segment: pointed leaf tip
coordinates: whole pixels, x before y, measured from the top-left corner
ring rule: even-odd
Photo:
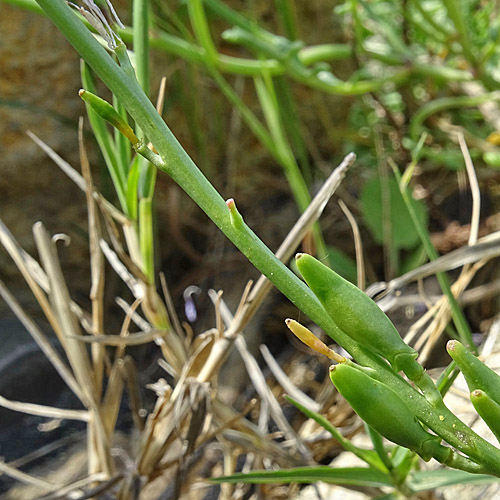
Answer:
[[[235,229],[242,230],[244,226],[242,217],[238,211],[236,204],[233,198],[229,198],[231,199],[226,200],[226,206],[228,207],[229,211],[230,220],[231,224]]]

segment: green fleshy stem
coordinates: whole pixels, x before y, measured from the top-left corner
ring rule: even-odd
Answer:
[[[493,433],[498,441],[500,442],[500,405],[495,402],[488,394],[481,390],[477,389],[470,394],[470,398],[473,405],[477,412]]]
[[[459,341],[452,340],[447,343],[447,351],[462,372],[464,376],[470,391],[472,392],[478,389],[485,392],[494,402],[500,405],[500,376],[487,366],[468,350]]]

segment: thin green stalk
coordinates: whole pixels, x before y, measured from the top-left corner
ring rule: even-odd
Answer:
[[[462,310],[458,304],[451,290],[451,285],[448,277],[446,273],[436,273],[436,276],[443,292],[446,296],[449,302],[452,318],[458,332],[460,339],[471,351],[478,353],[472,339],[472,333]],[[440,257],[432,243],[428,230],[423,225],[415,212],[413,203],[411,201],[411,194],[408,188],[409,177],[405,176],[406,182],[402,182],[402,178],[396,166],[391,164],[392,167],[399,184],[401,193],[426,252],[429,259],[434,260]]]
[[[212,11],[217,16],[225,20],[230,25],[237,26],[245,30],[253,33],[264,39],[266,39],[271,42],[275,42],[282,37],[280,37],[262,28],[256,23],[229,7],[223,2],[219,0],[202,0],[208,10]]]
[[[35,0],[3,0],[4,2],[5,3],[13,5],[38,14],[44,14],[44,12],[42,8],[37,4]]]
[[[383,150],[382,141],[379,130],[375,129],[375,146],[377,158],[377,167],[380,180],[380,186],[382,225],[382,232],[384,255],[386,280],[389,281],[396,276],[399,268],[399,252],[394,242],[392,221],[394,220],[394,216],[391,212],[393,209],[390,198],[390,194],[388,168]]]
[[[127,178],[126,196],[127,200],[127,212],[132,221],[137,221],[138,215],[138,189],[140,173],[140,162],[143,160],[142,156],[136,155],[131,162]]]
[[[305,210],[311,201],[307,186],[301,174],[282,127],[277,100],[272,80],[268,77],[254,79],[255,86],[261,107],[280,161],[297,204],[302,213]]]
[[[435,21],[434,16],[425,9],[421,1],[422,0],[412,0],[412,3],[416,9],[422,16],[426,23],[434,29],[438,33],[442,36],[444,40],[450,40],[453,35],[453,33],[446,28],[443,24]]]
[[[229,101],[233,107],[237,109],[243,120],[257,138],[276,159],[278,154],[269,132],[266,128],[255,115],[234,90],[227,82],[223,76],[214,68],[209,68],[209,74],[217,84],[224,95]]]
[[[308,186],[312,185],[313,175],[312,177],[311,167],[308,155],[308,151],[303,139],[300,120],[295,100],[290,86],[285,78],[277,77],[273,79],[274,81],[276,94],[278,102],[278,109],[282,117],[282,122],[290,141],[294,154],[297,158],[300,165],[302,174]]]
[[[150,80],[149,57],[149,8],[149,0],[134,0],[132,16],[133,22],[133,47],[135,55],[136,73],[137,80],[147,96],[149,94]]]
[[[139,238],[143,270],[151,285],[155,283],[153,233],[152,198],[154,193],[156,174],[156,168],[142,157],[138,157],[139,173],[138,191],[139,199]],[[149,0],[133,0],[133,45],[135,56],[135,72],[137,80],[147,97],[150,91],[149,36],[150,9]],[[139,137],[144,139],[144,135],[136,121],[136,132]]]
[[[96,139],[110,175],[121,207],[124,213],[128,214],[126,196],[126,175],[118,159],[116,148],[106,122],[86,103],[86,107],[87,113],[92,130]],[[82,85],[85,89],[92,93],[96,92],[95,86],[90,69],[86,63],[82,61],[81,68]],[[126,146],[130,149],[130,145]]]
[[[305,47],[298,52],[298,58],[303,65],[309,66],[315,63],[336,60],[343,60],[352,57],[353,53],[352,47],[346,44],[335,44],[332,43],[328,44],[324,44],[306,47]]]
[[[115,143],[115,149],[117,153],[117,161],[122,172],[125,178],[127,178],[131,160],[131,150],[130,143],[122,133],[115,129],[114,141]],[[123,120],[127,122],[128,119],[126,111],[118,100],[113,96],[113,105],[116,110]],[[128,196],[128,186],[126,190]]]
[[[213,42],[203,6],[203,0],[190,0],[188,3],[188,10],[192,26],[198,41],[204,49],[207,62],[213,65],[217,64],[218,56],[218,52]]]
[[[311,200],[308,188],[301,173],[287,139],[283,129],[277,98],[272,79],[269,75],[264,75],[264,79],[258,78],[255,79],[255,85],[261,106],[272,137],[273,142],[275,145],[279,160],[282,167],[295,200],[300,211],[304,212],[307,208]],[[328,253],[318,224],[316,223],[313,227],[312,231],[317,253],[320,259],[327,257]]]
[[[449,17],[452,21],[459,36],[459,40],[466,58],[473,67],[477,66],[476,52],[469,35],[469,30],[466,25],[464,17],[464,2],[461,0],[441,0],[447,11]]]
[[[154,258],[153,231],[152,208],[152,198],[141,198],[139,201],[139,238],[141,254],[143,258],[142,267],[144,274],[148,277],[150,284],[154,283]]]
[[[296,407],[308,417],[312,419],[330,433],[337,442],[347,451],[349,451],[372,467],[386,473],[388,470],[386,466],[380,458],[377,453],[372,450],[357,447],[350,440],[345,438],[339,430],[331,424],[329,420],[320,414],[313,411],[303,405],[298,401],[287,395],[285,395],[285,399]]]
[[[391,386],[407,403],[409,407],[424,423],[456,448],[485,466],[492,474],[500,475],[500,451],[477,435],[442,404],[431,405],[424,397],[395,372],[379,357],[363,348],[341,331],[330,318],[310,289],[279,261],[257,236],[244,224],[233,224],[230,210],[222,198],[189,157],[143,92],[137,82],[122,70],[79,20],[63,0],[37,0],[48,16],[126,108],[128,112],[154,144],[159,153],[156,157],[151,151],[145,154],[183,188],[199,206],[257,268],[265,275],[298,307],[355,357],[362,364],[373,367],[384,379],[384,383]]]
[[[420,107],[416,113],[414,114],[409,127],[409,136],[415,141],[417,137],[421,132],[422,126],[426,119],[427,119],[434,114],[444,110],[466,107],[475,107],[486,102],[500,100],[500,92],[497,91],[492,92],[476,96],[462,96],[438,98]]]
[[[282,25],[284,29],[286,37],[292,40],[295,40],[299,38],[298,31],[296,15],[294,2],[290,0],[275,0],[276,9],[280,17]]]
[[[365,426],[364,424],[366,434],[368,435],[373,445],[373,448],[389,473],[392,473],[394,467],[391,458],[389,457],[388,450],[385,448],[383,438],[378,432],[371,427],[365,422]]]
[[[452,361],[441,374],[437,380],[436,385],[443,397],[448,391],[453,384],[457,376],[459,375],[460,371],[456,365],[455,361]]]
[[[376,32],[384,39],[395,54],[405,58],[409,61],[412,61],[413,57],[412,51],[406,45],[401,34],[396,32],[390,24],[380,15],[372,7],[369,2],[362,0],[357,0],[367,14],[370,20],[375,22],[369,24],[369,27]],[[365,20],[364,24],[367,24]]]
[[[265,77],[266,85],[260,84],[261,80],[256,78],[256,87],[271,135],[279,161],[284,168],[287,179],[299,209],[303,212],[307,207],[311,200],[308,190],[282,129],[280,121],[277,101],[271,77]],[[217,51],[212,40],[201,0],[193,0],[189,5],[190,19],[198,39],[204,48],[211,65],[215,65],[217,58]],[[318,252],[321,257],[326,256],[326,248],[317,225],[313,231]]]
[[[255,79],[257,91],[272,138],[278,160],[284,168],[287,179],[300,210],[304,211],[311,201],[307,186],[300,171],[281,127],[279,110],[272,79],[268,74],[262,73],[267,86],[259,85],[260,79]],[[217,51],[212,40],[201,0],[197,0],[189,3],[190,18],[196,35],[206,52],[210,65],[214,66],[217,61]],[[327,255],[326,248],[319,228],[316,224],[313,230],[313,234],[318,254],[322,258]],[[254,32],[259,30],[252,25],[252,33],[247,32],[250,36],[254,36]],[[272,45],[265,39],[264,46]]]
[[[472,81],[474,77],[473,73],[469,71],[453,68],[446,66],[439,66],[432,64],[426,64],[415,62],[412,65],[412,71],[415,75],[429,77],[433,79],[449,82],[463,82]]]
[[[449,40],[444,36],[442,32],[434,29],[433,30],[433,26],[424,19],[418,19],[416,15],[411,15],[409,9],[405,9],[405,18],[409,25],[423,32],[428,39],[442,45],[449,47]],[[420,3],[418,2],[420,7]]]
[[[199,168],[206,173],[211,164],[211,160],[208,151],[207,139],[210,135],[207,131],[207,125],[206,121],[210,115],[209,123],[214,124],[216,120],[214,116],[207,110],[206,117],[203,116],[203,107],[211,106],[218,107],[212,103],[213,97],[204,95],[205,90],[204,85],[200,83],[200,68],[194,65],[184,65],[184,71],[176,73],[176,85],[179,96],[175,96],[176,101],[180,104],[189,130],[191,134],[197,155]]]

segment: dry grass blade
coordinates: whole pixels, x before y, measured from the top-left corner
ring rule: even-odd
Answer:
[[[137,377],[137,372],[134,361],[130,356],[125,356],[122,368],[122,375],[125,381],[129,397],[129,403],[134,424],[139,431],[143,431],[144,427],[144,419],[141,415],[141,409],[143,408],[140,390]]]
[[[169,332],[165,330],[153,330],[146,332],[141,332],[130,334],[126,336],[119,335],[115,335],[87,336],[82,336],[82,335],[71,337],[85,343],[122,347],[143,345],[163,337]]]
[[[0,242],[5,248],[21,273],[43,311],[52,328],[53,328],[61,343],[64,345],[64,336],[60,330],[57,320],[47,298],[46,294],[49,290],[49,285],[47,277],[45,273],[36,260],[23,250],[5,225],[0,219]]]
[[[135,323],[135,325],[139,327],[142,332],[149,332],[153,330],[153,328],[150,323],[143,318],[133,309],[133,305],[129,305],[125,300],[118,296],[115,300],[116,304],[125,312],[127,316],[130,316],[131,321]]]
[[[365,271],[363,253],[363,247],[360,233],[359,228],[355,219],[351,212],[345,203],[341,200],[339,200],[339,204],[342,210],[346,216],[352,228],[355,245],[355,249],[357,268],[357,287],[364,291],[365,285]]]
[[[320,405],[306,394],[296,387],[290,379],[281,368],[265,344],[259,347],[263,357],[274,376],[278,382],[283,388],[287,394],[288,394],[305,406],[316,412],[320,411]]]
[[[0,395],[0,406],[11,410],[33,415],[41,416],[51,418],[55,418],[84,421],[88,422],[89,418],[88,411],[63,409],[37,404],[14,401],[9,400]]]
[[[61,486],[54,484],[33,476],[25,473],[11,466],[0,460],[0,472],[25,484],[28,484],[45,491],[53,491]]]
[[[58,324],[51,307],[47,299],[46,293],[48,293],[50,288],[48,279],[44,271],[36,260],[23,249],[22,249],[0,218],[0,242],[7,251],[23,276],[43,311],[46,317],[62,344],[64,345],[64,336],[60,330]],[[87,330],[91,330],[91,325],[87,320],[87,316],[75,302],[70,301],[70,308],[72,312],[76,314],[82,324]]]
[[[100,246],[102,251],[115,272],[130,290],[136,299],[144,300],[145,296],[145,289],[142,283],[133,275],[129,271],[125,265],[121,261],[116,252],[110,248],[108,244],[105,240],[100,240]]]
[[[84,178],[68,163],[63,159],[51,148],[40,139],[36,135],[30,131],[25,132],[54,162],[82,191],[86,191],[86,186]],[[94,191],[93,196],[98,202],[102,209],[112,216],[116,220],[122,224],[130,223],[126,216],[124,215],[110,203],[98,192]]]
[[[19,468],[31,463],[54,452],[54,451],[59,450],[65,446],[74,443],[79,440],[80,437],[78,433],[74,433],[66,436],[55,441],[49,443],[28,454],[9,462],[8,465],[15,468]]]
[[[422,334],[421,333],[415,347],[418,350],[422,349],[419,359],[423,364],[432,351],[434,345],[446,327],[451,317],[449,303],[446,297],[442,296],[431,309],[430,309],[416,322],[412,326],[405,337],[405,342],[410,342],[417,336],[419,331],[428,321],[432,319],[432,321]],[[460,276],[451,287],[452,292],[455,297],[459,297],[478,271],[487,261],[483,260],[468,268],[463,270]]]
[[[104,428],[109,439],[111,439],[116,423],[121,402],[124,382],[123,380],[122,373],[123,359],[116,359],[111,369],[108,379],[108,381],[101,408],[101,411]]]
[[[226,422],[231,421],[235,422],[232,429],[227,429],[222,432],[224,438],[241,447],[246,451],[255,453],[266,457],[284,466],[296,466],[304,464],[304,460],[293,455],[277,443],[270,439],[268,435],[262,433],[256,425],[244,418],[236,418],[242,416],[232,408],[217,398],[212,401],[212,411],[218,422]]]
[[[103,474],[97,473],[57,489],[46,495],[38,497],[33,500],[65,500],[69,498],[77,500],[83,500],[93,498],[98,498],[95,496],[104,493],[122,479],[123,475],[117,475],[107,481]],[[92,488],[85,493],[82,492],[82,488],[94,483],[102,483]]]
[[[45,335],[38,327],[35,323],[24,311],[20,304],[8,290],[0,279],[0,294],[7,304],[30,334],[64,381],[77,397],[83,402],[85,397],[73,375]]]
[[[129,329],[132,318],[132,316],[143,300],[139,299],[136,299],[127,312],[121,328],[120,335],[121,338],[129,338]],[[116,359],[122,358],[125,354],[125,345],[121,344],[116,351],[115,356]]]
[[[415,347],[421,351],[420,357],[421,362],[425,362],[445,329],[451,317],[449,302],[443,298],[439,300],[437,311],[433,320],[420,337]],[[471,228],[469,238],[469,249],[477,243],[477,239],[480,219],[480,213],[481,197],[478,183],[473,163],[471,158],[462,132],[458,132],[458,140],[463,155],[472,194],[473,203],[471,217]],[[487,261],[487,259],[482,259],[473,265],[470,263],[465,263],[462,269],[460,275],[452,287],[452,292],[455,297],[459,298],[472,280],[476,273]]]
[[[91,331],[93,335],[98,335],[102,333],[104,329],[103,321],[104,316],[103,307],[104,287],[105,283],[104,262],[103,256],[100,249],[99,242],[101,238],[101,227],[97,207],[93,195],[94,189],[91,171],[83,139],[83,118],[80,118],[78,133],[80,156],[80,160],[83,177],[85,181],[85,189],[88,217],[91,285],[90,296],[92,307],[92,326]],[[92,345],[92,353],[96,387],[96,393],[100,394],[102,390],[102,383],[104,368],[105,351],[103,346],[97,345]]]
[[[36,243],[44,267],[50,283],[50,292],[49,297],[61,331],[64,332],[66,353],[81,389],[85,394],[87,407],[94,406],[95,382],[92,376],[91,366],[85,346],[73,338],[81,334],[79,325],[69,307],[70,298],[59,263],[54,243],[42,223],[36,223],[33,228]]]
[[[489,259],[500,256],[500,230],[489,235],[479,239],[475,245],[460,248],[438,258],[386,283],[373,283],[365,292],[372,297],[383,290],[384,294],[376,301],[382,310],[386,311],[391,308],[395,300],[392,296],[395,291],[416,280],[425,278],[434,274],[451,270],[461,267],[467,264],[475,263],[483,259]]]
[[[106,241],[101,240],[101,248],[108,261],[118,275],[130,289],[135,298],[142,301],[143,307],[143,311],[150,310],[152,311],[151,306],[156,303],[159,306],[159,297],[154,290],[151,290],[145,282],[140,280],[133,276],[122,262],[119,257],[109,246]],[[171,366],[179,373],[182,369],[183,364],[186,358],[186,355],[183,343],[174,333],[168,330],[168,343],[164,342],[160,344],[163,354]]]
[[[191,347],[192,352],[189,359],[185,363],[178,383],[180,383],[189,377],[196,377],[199,383],[204,383],[207,381],[200,380],[199,375],[203,369],[211,352],[217,337],[217,329],[212,329],[198,336],[193,343]]]
[[[38,290],[47,292],[49,288],[48,280],[43,270],[37,261],[22,248],[0,218],[0,242],[4,247],[11,257],[27,282],[38,300],[38,294],[36,293]]]
[[[184,423],[187,414],[189,410],[189,401],[183,400],[181,404],[177,406],[176,414],[173,416],[174,406],[174,401],[170,401],[166,404],[161,406],[161,412],[156,412],[148,418],[143,438],[144,442],[139,454],[137,462],[137,469],[139,474],[149,477],[153,475],[156,468],[164,456],[166,451],[172,442],[177,437],[175,432],[180,424]]]
[[[475,245],[477,242],[479,228],[480,216],[481,196],[478,182],[474,167],[463,133],[462,132],[458,134],[458,138],[460,146],[465,163],[471,189],[473,205],[472,203],[471,223],[471,227],[469,241],[469,246]]]
[[[242,335],[238,335],[235,340],[236,347],[239,353],[242,358],[251,381],[262,400],[266,402],[269,406],[270,412],[275,422],[287,437],[295,442],[298,450],[308,461],[313,460],[309,451],[303,444],[295,432],[286,419],[278,402],[268,387],[264,376],[257,362],[248,350],[246,343]],[[213,293],[209,294],[213,302],[219,301],[218,306],[220,309],[221,316],[226,325],[230,325],[233,319],[232,315],[227,306],[220,296],[212,291]]]
[[[246,368],[251,381],[262,400],[265,400],[269,406],[271,416],[277,425],[283,432],[287,438],[294,441],[299,451],[308,461],[312,459],[309,450],[303,444],[298,437],[295,432],[286,419],[278,402],[268,387],[264,376],[254,357],[249,352],[242,336],[238,336],[235,341],[235,345],[244,362]]]
[[[165,302],[170,319],[174,330],[177,336],[185,341],[185,334],[180,323],[172,298],[164,273],[160,273],[160,280]]]
[[[220,369],[230,354],[235,339],[238,332],[237,325],[239,325],[239,319],[245,312],[248,298],[253,282],[249,281],[246,286],[241,298],[237,311],[230,326],[221,336],[221,329],[204,365],[197,376],[198,380],[203,382],[211,379]],[[211,298],[213,302],[217,300],[218,294],[213,290],[209,290],[208,294]],[[220,311],[221,303],[216,303],[217,315],[220,315]]]
[[[88,354],[85,345],[73,337],[81,335],[78,320],[70,308],[71,301],[58,260],[55,244],[50,238],[49,234],[41,223],[35,223],[33,230],[36,244],[44,267],[50,283],[50,300],[61,329],[64,333],[66,354],[72,367],[81,390],[85,397],[86,405],[90,412],[88,431],[89,457],[89,473],[105,472],[109,476],[113,468],[108,439],[97,404],[98,398],[97,389]]]

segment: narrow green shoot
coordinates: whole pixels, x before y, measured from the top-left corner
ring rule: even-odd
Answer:
[[[443,292],[448,299],[450,306],[452,318],[458,332],[460,338],[471,350],[476,351],[472,338],[472,333],[462,310],[452,292],[448,276],[444,273],[436,273],[436,276]],[[401,175],[396,165],[392,163],[390,163],[396,177],[399,183],[401,193],[426,252],[429,259],[434,261],[438,256],[437,252],[433,245],[427,228],[422,225],[415,212],[411,199],[411,194],[408,188],[409,176],[404,176],[405,180],[403,184]]]
[[[326,418],[302,405],[302,404],[290,396],[286,395],[285,399],[299,409],[305,415],[313,420],[330,433],[335,440],[347,451],[352,453],[359,458],[364,461],[370,466],[383,472],[387,473],[388,469],[376,452],[362,448],[360,448],[353,444],[350,440],[345,438],[336,427],[333,426]]]

